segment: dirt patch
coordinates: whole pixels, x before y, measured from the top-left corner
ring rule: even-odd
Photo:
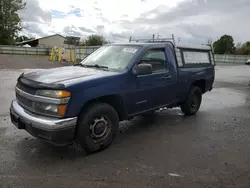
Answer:
[[[0,54],[0,69],[36,69],[40,68],[44,69],[49,68],[53,68],[57,67],[64,66],[72,65],[72,63],[67,63],[65,62],[61,63],[49,61],[49,56],[44,56],[26,55],[10,55]]]

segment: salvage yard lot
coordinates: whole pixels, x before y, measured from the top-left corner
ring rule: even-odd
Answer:
[[[72,147],[64,147],[60,148],[52,146],[34,138],[24,131],[18,130],[11,124],[9,116],[9,105],[14,96],[14,87],[18,76],[24,71],[62,66],[48,61],[48,57],[0,55],[0,100],[1,104],[0,113],[0,188],[11,187],[47,187],[138,187],[194,187],[246,188],[250,187],[250,89],[248,85],[250,80],[250,66],[242,65],[216,65],[216,78],[213,90],[204,96],[200,111],[194,117],[184,117],[178,108],[158,112],[154,120],[149,120],[139,117],[131,121],[121,122],[119,135],[109,149],[92,155],[86,156],[84,152]]]

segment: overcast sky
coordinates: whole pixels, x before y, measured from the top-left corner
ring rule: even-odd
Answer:
[[[128,41],[129,36],[140,38],[151,37],[153,33],[158,34],[162,37],[169,37],[173,33],[177,39],[179,38],[181,42],[204,43],[210,38],[215,40],[225,33],[233,36],[236,42],[243,42],[250,39],[250,26],[249,22],[250,16],[250,0],[59,0],[25,0],[27,3],[26,9],[21,13],[24,28],[23,33],[33,36],[38,37],[44,36],[56,33],[67,35],[79,36],[83,38],[91,34],[100,34],[105,36],[108,40],[115,41]]]

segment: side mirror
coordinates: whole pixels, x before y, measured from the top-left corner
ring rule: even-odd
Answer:
[[[134,68],[134,74],[137,75],[143,75],[152,74],[152,65],[150,64],[143,63],[138,65]]]

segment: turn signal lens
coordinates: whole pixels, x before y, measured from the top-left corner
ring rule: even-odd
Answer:
[[[58,105],[58,113],[60,116],[64,116],[66,112],[67,106],[68,105],[64,104],[62,105]]]
[[[71,93],[67,91],[58,91],[58,97],[60,98],[64,98],[72,96],[71,95]]]

